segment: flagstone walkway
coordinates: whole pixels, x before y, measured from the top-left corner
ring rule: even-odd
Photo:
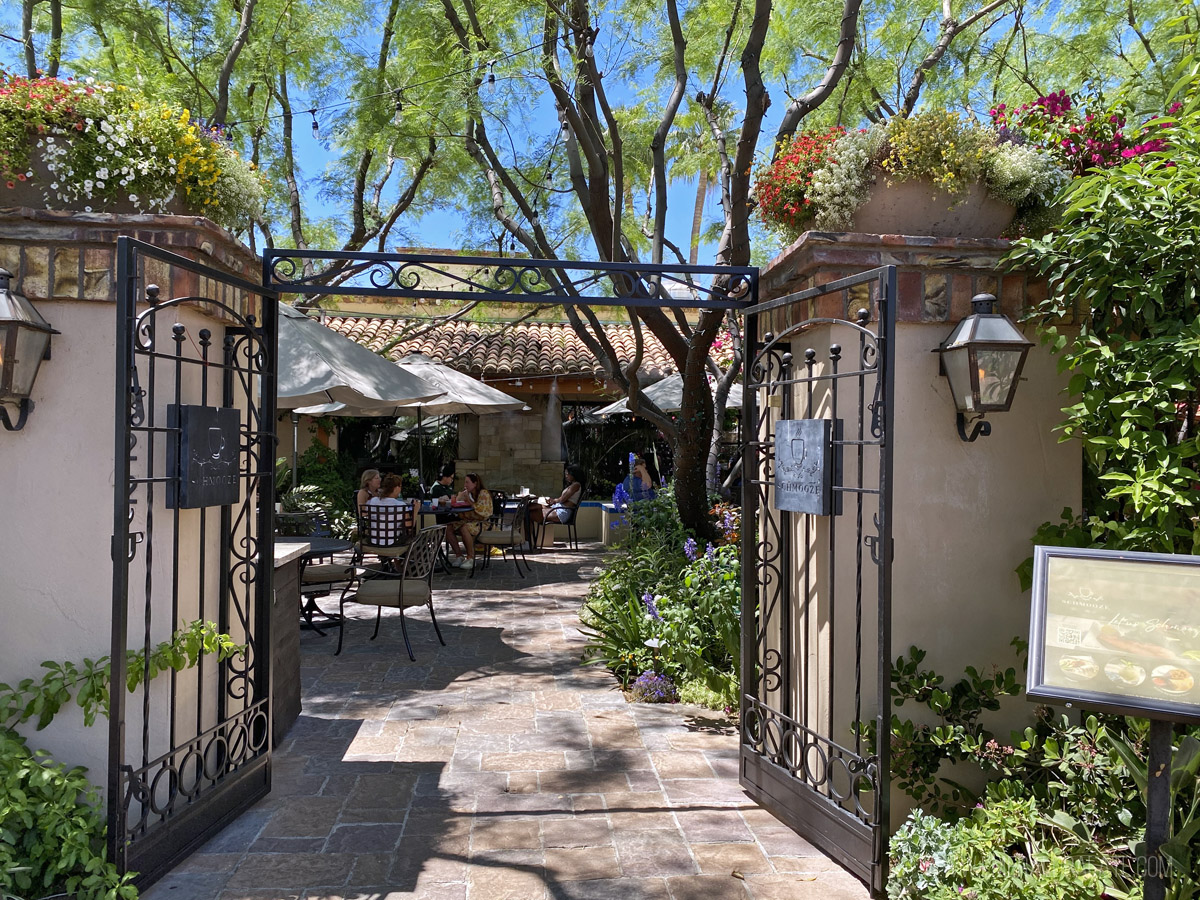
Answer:
[[[439,647],[425,611],[409,612],[416,663],[407,660],[395,611],[386,611],[379,639],[370,642],[374,611],[354,608],[341,657],[333,657],[337,633],[302,632],[303,713],[273,757],[273,792],[142,895],[145,900],[692,900],[866,900],[863,885],[751,801],[739,789],[736,731],[725,717],[699,708],[627,703],[604,669],[581,665],[577,612],[591,575],[603,560],[598,547],[575,553],[562,550],[530,556],[533,573],[520,580],[507,559],[470,579],[458,570],[435,579],[436,607],[447,647]]]

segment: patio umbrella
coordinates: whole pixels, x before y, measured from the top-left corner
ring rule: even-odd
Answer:
[[[316,404],[340,403],[361,409],[407,405],[432,399],[443,394],[442,389],[426,381],[417,373],[398,366],[361,345],[323,326],[303,313],[285,304],[279,304],[279,358],[277,382],[278,409],[285,410],[310,407]]]
[[[664,412],[678,412],[682,406],[683,381],[681,375],[676,374],[667,377],[642,390],[644,397],[650,400]],[[629,413],[628,398],[623,398],[593,412],[596,417],[606,417],[620,413]],[[727,402],[728,408],[740,408],[742,401],[742,386],[734,383],[730,390]]]
[[[423,485],[423,431],[421,427],[423,415],[486,414],[527,410],[525,402],[504,393],[452,368],[421,354],[410,354],[394,365],[442,391],[436,397],[383,407],[372,404],[368,409],[352,404],[330,404],[298,409],[298,413],[311,415],[386,416],[395,417],[415,414],[418,420],[419,456],[419,478]]]
[[[416,374],[403,369],[359,344],[323,326],[300,311],[279,303],[277,398],[279,410],[295,410],[320,403],[336,402],[362,408],[393,407],[398,404],[417,402],[440,396],[442,391]],[[294,489],[297,484],[297,460],[298,414],[292,416],[293,427],[292,480]]]

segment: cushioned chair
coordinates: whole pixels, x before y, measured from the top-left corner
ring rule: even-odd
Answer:
[[[376,572],[377,577],[367,580],[359,574],[343,591],[339,603],[342,616],[341,629],[335,655],[340,654],[345,630],[344,608],[347,603],[377,606],[377,616],[372,641],[378,636],[383,607],[399,609],[403,637],[410,660],[415,661],[406,625],[405,609],[423,605],[428,607],[433,625],[439,641],[444,647],[445,643],[438,626],[433,606],[432,577],[437,551],[443,532],[443,526],[432,526],[421,531],[410,541],[398,576],[392,573]]]
[[[498,525],[494,525],[490,530],[482,531],[476,539],[476,544],[486,549],[483,559],[483,569],[490,565],[490,550],[494,547],[499,548],[503,556],[510,551],[519,576],[524,577],[517,555],[519,549],[528,569],[528,563],[524,556],[524,549],[526,542],[526,531],[528,519],[528,509],[532,498],[526,497],[517,502],[513,508],[503,512]]]
[[[376,555],[380,560],[399,559],[406,554],[416,532],[420,501],[416,501],[412,504],[402,502],[398,504],[368,504],[361,507],[358,527],[359,537],[357,548],[360,560],[367,555]]]
[[[324,612],[316,603],[316,597],[330,596],[337,585],[345,585],[355,578],[357,571],[356,565],[352,562],[348,563],[333,562],[326,564],[302,563],[300,578],[300,594],[305,602],[302,608],[302,615],[309,627],[323,635],[325,633],[313,621],[314,615],[320,615],[331,622],[336,623],[337,617]]]

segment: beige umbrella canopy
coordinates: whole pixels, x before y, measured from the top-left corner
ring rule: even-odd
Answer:
[[[642,393],[645,398],[651,401],[663,412],[676,412],[681,409],[683,388],[682,375],[673,374],[643,389]],[[593,415],[601,418],[620,413],[629,413],[628,398],[623,398],[600,409],[594,411]],[[727,401],[727,408],[740,409],[742,402],[742,386],[734,383],[730,390]]]
[[[316,404],[338,403],[361,409],[392,408],[430,400],[442,395],[442,389],[426,381],[417,373],[398,366],[361,345],[323,326],[303,313],[284,304],[279,305],[279,353],[277,383],[278,408],[284,410],[310,407]]]
[[[423,433],[420,427],[423,415],[488,414],[529,409],[524,402],[487,385],[467,375],[420,354],[410,354],[393,365],[418,377],[423,381],[438,388],[442,393],[433,398],[400,405],[363,408],[352,404],[330,403],[296,409],[296,413],[317,416],[366,416],[393,417],[416,415],[418,420],[418,436],[421,441],[419,463],[420,478],[423,484]]]

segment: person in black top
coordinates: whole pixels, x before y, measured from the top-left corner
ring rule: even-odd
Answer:
[[[454,493],[455,466],[450,462],[443,467],[437,480],[430,490],[430,497],[436,510],[440,497],[449,497],[453,501]],[[447,526],[446,537],[455,556],[461,556],[463,552],[460,547],[458,535],[455,529]],[[435,514],[435,521],[440,524],[449,524],[455,522],[458,517],[456,513],[449,512],[449,502],[447,501],[446,512]]]

